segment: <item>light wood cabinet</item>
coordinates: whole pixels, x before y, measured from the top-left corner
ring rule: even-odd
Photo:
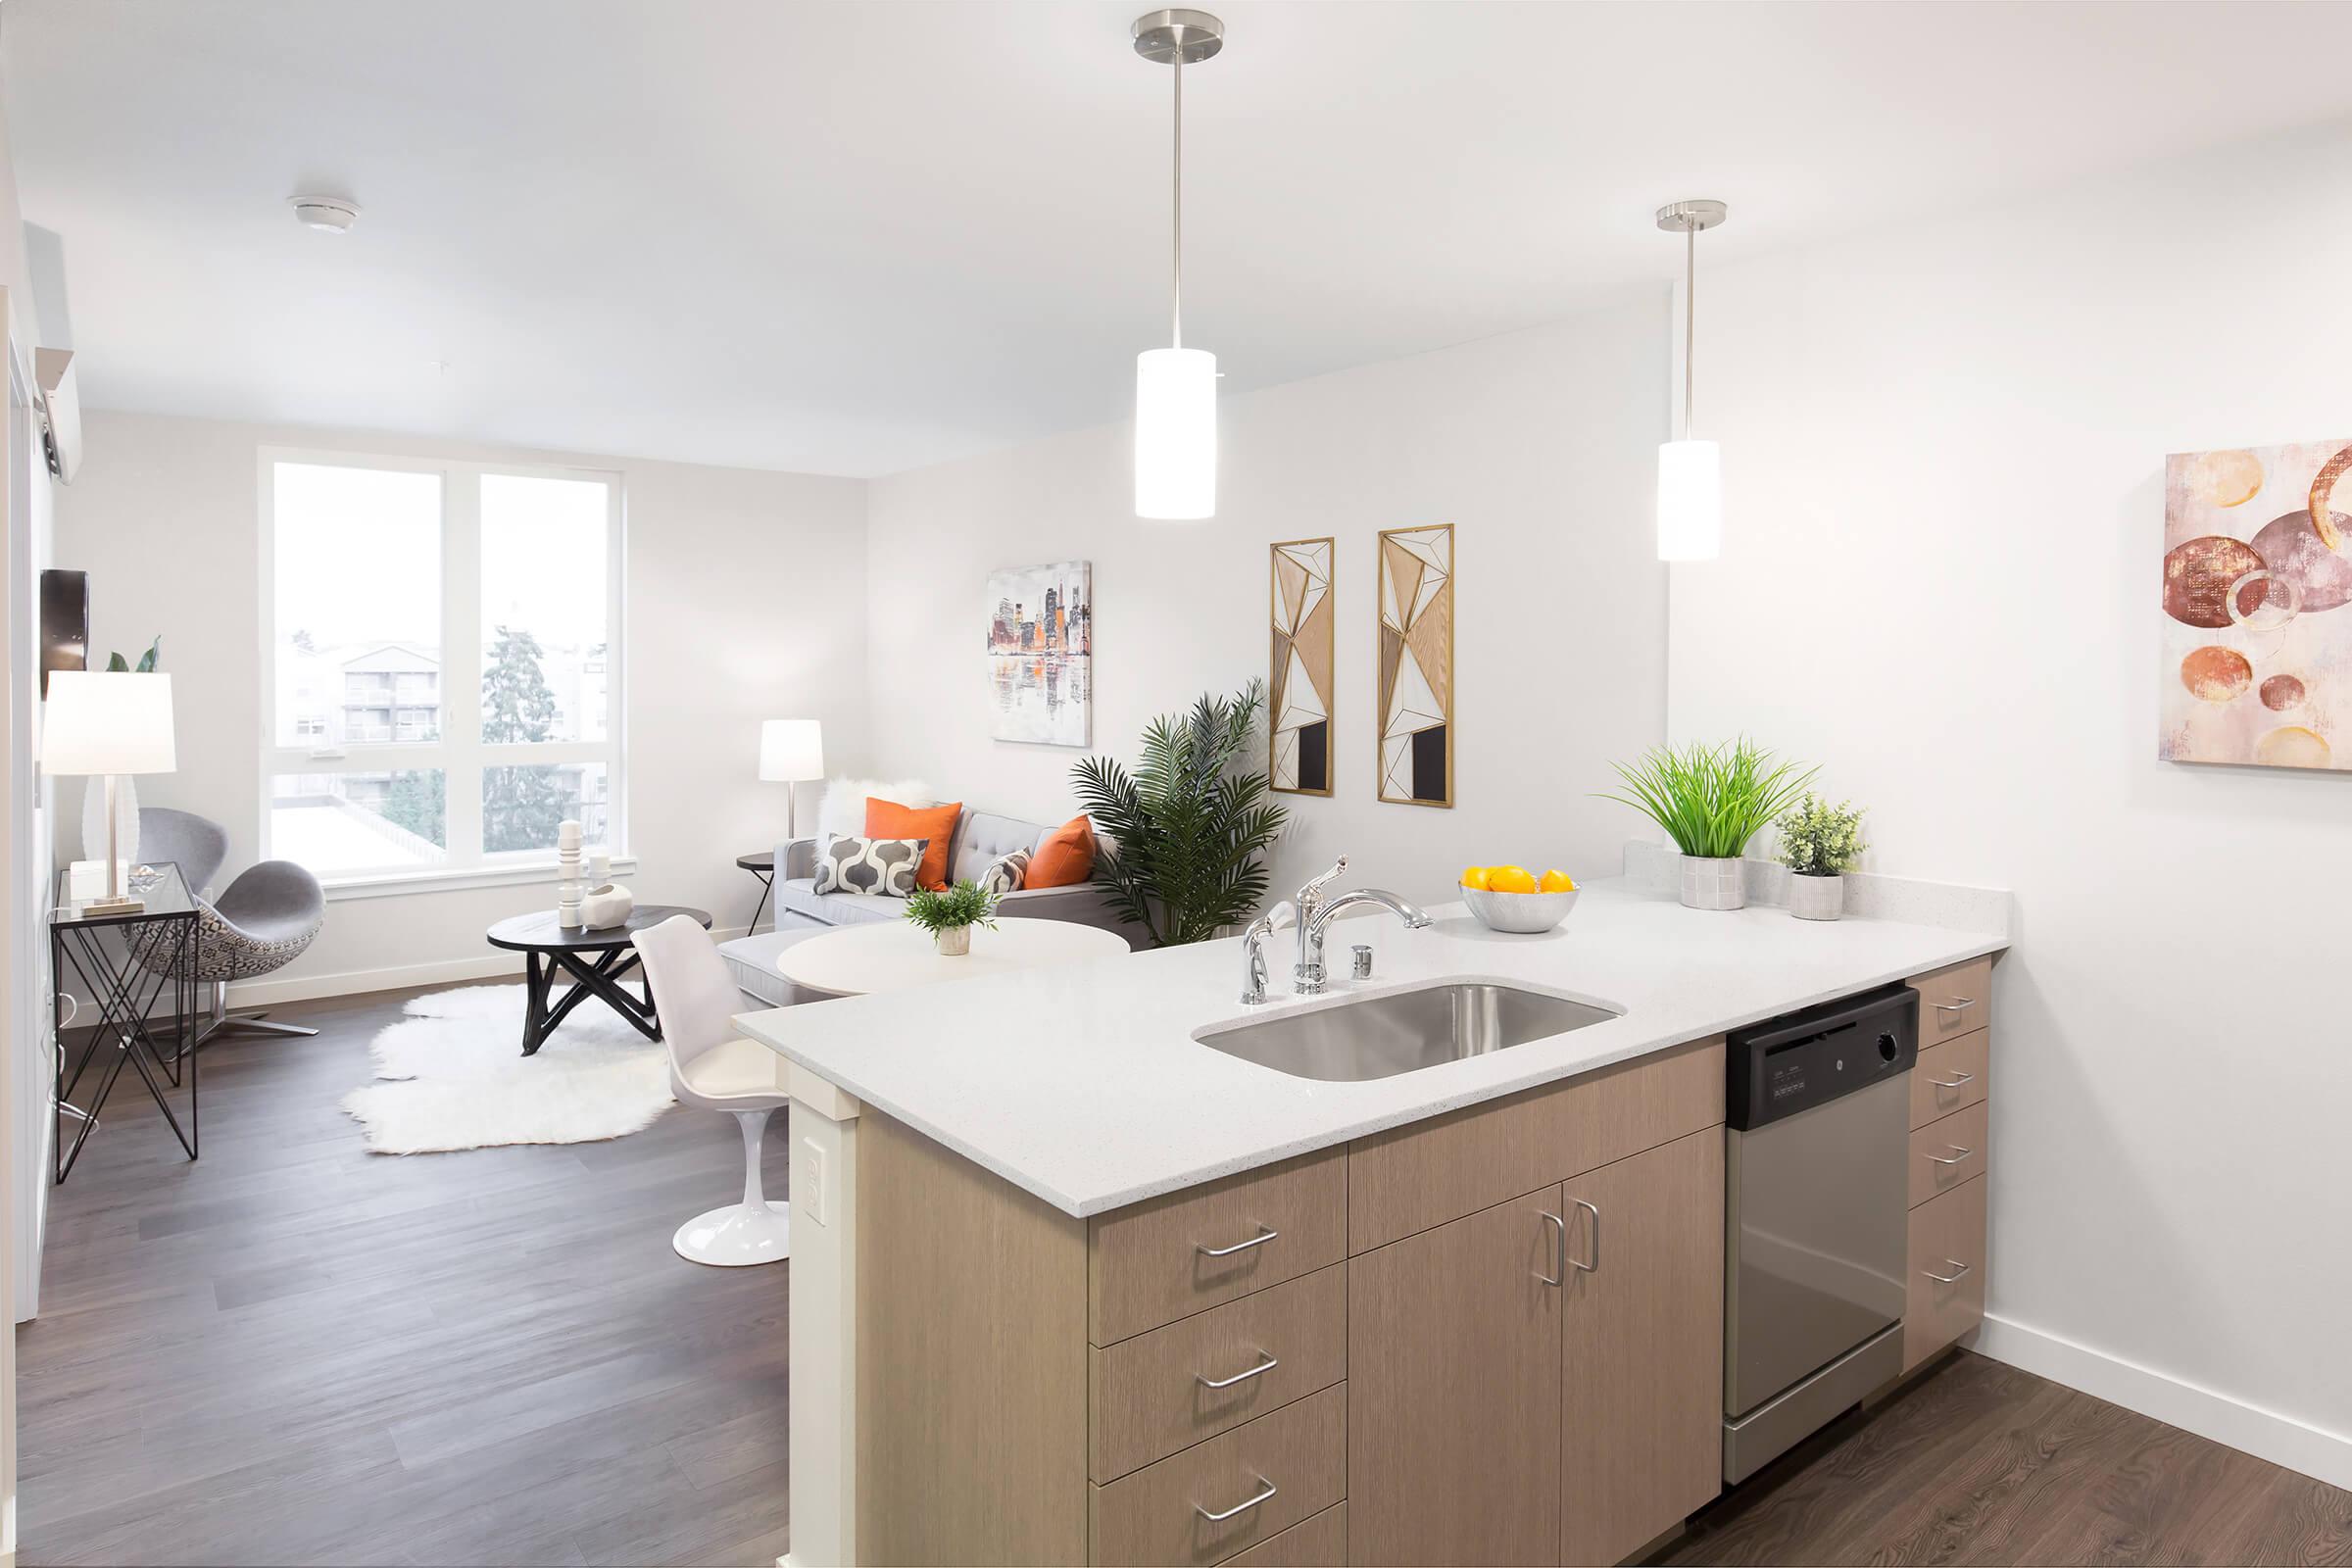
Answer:
[[[1559,1563],[1616,1564],[1715,1497],[1721,1483],[1724,1141],[1711,1127],[1568,1181],[1563,1187],[1569,1265],[1561,1291],[1564,1334]]]
[[[1344,1568],[1347,1563],[1347,1505],[1343,1501],[1229,1559],[1230,1568]]]
[[[1353,1257],[1348,1266],[1350,1417],[1348,1551],[1352,1563],[1552,1564],[1558,1562],[1562,1341],[1560,1289],[1549,1283],[1559,1262],[1560,1192],[1547,1188]]]
[[[1919,1038],[1922,1048],[1988,1027],[1990,1006],[1991,956],[1987,956],[1911,979],[1905,983],[1920,995]]]
[[[1341,1501],[1347,1491],[1348,1393],[1344,1383],[1309,1396],[1092,1492],[1092,1560],[1101,1565],[1218,1564]]]
[[[1988,1102],[1982,1102],[1914,1130],[1910,1138],[1909,1205],[1914,1208],[1985,1173],[1988,1136]]]
[[[1911,1126],[1915,1130],[1984,1101],[1988,1094],[1989,1035],[1981,1029],[1920,1050],[1911,1076]]]
[[[1096,1219],[1090,1228],[1091,1342],[1102,1347],[1338,1261],[1346,1249],[1346,1151],[1333,1149],[1134,1204]]]
[[[1912,1210],[1909,1236],[1903,1367],[1906,1372],[1924,1363],[1982,1322],[1984,1313],[1986,1230],[1985,1180],[1981,1176]]]

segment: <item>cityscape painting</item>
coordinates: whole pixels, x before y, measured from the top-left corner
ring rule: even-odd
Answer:
[[[2352,769],[2352,438],[2173,455],[2166,466],[2159,732],[2159,757],[2166,760],[2311,769]]]
[[[1093,600],[1089,561],[999,569],[989,574],[987,648],[994,710],[992,735],[1003,741],[1084,748],[1091,742],[1091,667]]]

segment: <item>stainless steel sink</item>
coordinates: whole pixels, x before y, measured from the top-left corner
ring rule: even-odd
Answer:
[[[1439,984],[1304,1010],[1289,1011],[1200,1032],[1198,1042],[1231,1055],[1296,1076],[1326,1081],[1362,1081],[1390,1077],[1551,1037],[1620,1015],[1615,1010],[1494,983],[1463,982]]]

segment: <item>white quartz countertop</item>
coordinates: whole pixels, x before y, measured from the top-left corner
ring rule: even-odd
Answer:
[[[1562,930],[1536,938],[1489,933],[1458,904],[1432,908],[1433,926],[1412,932],[1385,912],[1335,922],[1327,940],[1333,982],[1319,999],[1288,995],[1296,932],[1279,932],[1268,945],[1269,1004],[1241,1005],[1244,961],[1236,939],[746,1014],[739,1025],[793,1062],[1065,1211],[1080,1217],[1631,1058],[2005,948],[2007,933],[1866,918],[1807,923],[1773,906],[1727,913],[1685,909],[1672,898],[1606,883],[1587,889]],[[1222,1025],[1450,978],[1498,980],[1621,1010],[1621,1016],[1559,1036],[1380,1080],[1333,1083],[1290,1076],[1200,1045],[1194,1034]],[[1375,948],[1375,979],[1343,979],[1354,944]]]

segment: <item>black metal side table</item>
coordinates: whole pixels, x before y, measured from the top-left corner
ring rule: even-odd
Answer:
[[[771,850],[739,856],[736,862],[739,867],[751,871],[760,883],[762,891],[753,916],[745,931],[747,935],[756,932],[772,889],[775,873],[774,854]]]
[[[136,1071],[189,1158],[198,1157],[198,951],[201,909],[175,863],[163,862],[149,876],[133,878],[127,892],[144,902],[137,911],[92,910],[91,900],[70,898],[69,871],[58,871],[50,922],[56,1004],[74,1001],[74,1011],[55,1019],[58,1040],[53,1100],[54,1181],[64,1182],[98,1123],[99,1113],[126,1064]],[[99,1017],[87,1044],[76,1054],[66,1045],[65,1030],[83,1005],[67,988],[70,974],[87,991]],[[186,1088],[188,1119],[184,1129],[167,1095],[167,1088]],[[95,1065],[98,1069],[87,1104],[72,1100]],[[156,1004],[170,995],[170,1018],[150,1016]],[[70,1144],[65,1136],[68,1118],[79,1122]]]
[[[622,923],[607,927],[571,928],[561,926],[557,912],[546,910],[505,919],[489,927],[485,937],[492,947],[523,953],[526,964],[526,1008],[522,1032],[522,1056],[534,1056],[549,1036],[586,998],[599,998],[651,1041],[662,1039],[650,978],[640,974],[644,999],[631,996],[619,982],[640,964],[633,935],[683,913],[708,929],[712,921],[709,912],[685,906],[650,905],[636,906]],[[554,985],[566,974],[573,983],[561,997],[554,996]]]

